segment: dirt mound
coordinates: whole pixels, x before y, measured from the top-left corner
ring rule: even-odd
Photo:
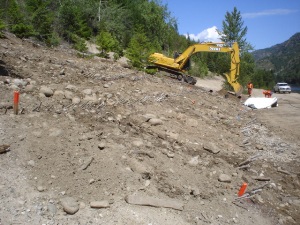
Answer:
[[[209,91],[204,87],[192,86],[167,77],[152,76],[126,68],[114,61],[95,57],[91,59],[78,58],[76,51],[68,48],[45,48],[27,40],[20,40],[7,33],[6,38],[0,40],[0,53],[1,71],[9,71],[0,76],[0,146],[9,146],[9,150],[0,155],[1,186],[0,224],[171,224],[294,224],[300,219],[298,214],[299,204],[299,158],[296,145],[285,142],[278,136],[270,136],[267,128],[257,121],[256,112],[242,106],[243,99],[227,98],[216,91]],[[14,89],[20,92],[19,115],[14,115],[12,101]],[[243,182],[248,182],[248,193],[241,198],[236,197]]]

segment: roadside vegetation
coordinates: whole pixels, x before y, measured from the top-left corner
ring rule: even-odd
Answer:
[[[154,52],[160,52],[168,56],[172,57],[175,51],[182,52],[189,46],[200,41],[179,34],[177,22],[168,10],[167,5],[163,5],[160,0],[54,0],[8,0],[0,2],[0,36],[3,36],[2,31],[10,31],[20,38],[33,38],[50,47],[56,46],[65,41],[72,44],[74,48],[80,52],[80,56],[84,57],[87,50],[85,40],[98,44],[101,57],[107,57],[107,52],[115,52],[114,58],[117,59],[122,56],[126,56],[134,67],[141,70],[145,67],[149,55]],[[251,80],[256,88],[271,88],[275,82],[274,75],[271,71],[256,70],[253,56],[249,52],[254,48],[246,41],[247,29],[243,23],[241,15],[236,7],[232,12],[225,12],[222,29],[218,31],[225,43],[238,42],[241,49],[241,66],[239,82],[245,86],[247,82]],[[229,54],[209,53],[201,53],[192,57],[193,68],[189,72],[191,76],[206,77],[209,71],[219,74],[227,72],[230,66]]]

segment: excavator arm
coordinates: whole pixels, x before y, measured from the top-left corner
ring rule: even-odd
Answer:
[[[231,59],[231,65],[229,73],[225,73],[228,82],[233,88],[236,94],[240,95],[242,91],[242,87],[237,81],[239,74],[240,66],[239,49],[238,45],[235,41],[231,47],[227,46],[223,43],[206,43],[196,44],[188,47],[181,55],[174,59],[164,56],[163,54],[157,53],[152,54],[149,58],[149,62],[153,63],[158,69],[169,71],[171,73],[183,75],[186,71],[185,72],[185,67],[188,61],[193,54],[200,52],[211,52],[230,53]]]

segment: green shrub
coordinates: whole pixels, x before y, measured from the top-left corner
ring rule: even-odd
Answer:
[[[3,32],[3,31],[6,27],[3,21],[1,19],[0,21],[0,38],[3,38],[4,36],[2,32]]]
[[[149,74],[153,75],[159,71],[156,69],[145,69],[145,72]]]
[[[47,46],[58,46],[60,42],[60,38],[58,34],[53,32],[48,38],[47,36],[46,42]]]
[[[30,25],[26,25],[22,23],[18,24],[12,26],[12,31],[17,37],[22,38],[29,38],[27,37],[33,36],[35,35],[33,27]]]

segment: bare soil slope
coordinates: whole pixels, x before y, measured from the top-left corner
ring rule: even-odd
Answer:
[[[21,40],[7,33],[6,38],[0,40],[0,146],[5,153],[0,154],[0,224],[119,224],[142,225],[207,224],[299,224],[300,189],[299,176],[299,146],[294,142],[285,139],[269,130],[259,119],[258,112],[242,106],[243,99],[233,97],[224,98],[224,91],[209,92],[206,87],[191,86],[166,77],[152,76],[126,68],[124,64],[96,57],[89,59],[78,58],[76,52],[65,46],[49,49],[28,40]],[[12,107],[14,90],[20,90],[19,114],[15,116]],[[244,182],[248,183],[246,198],[237,198],[238,189]]]

